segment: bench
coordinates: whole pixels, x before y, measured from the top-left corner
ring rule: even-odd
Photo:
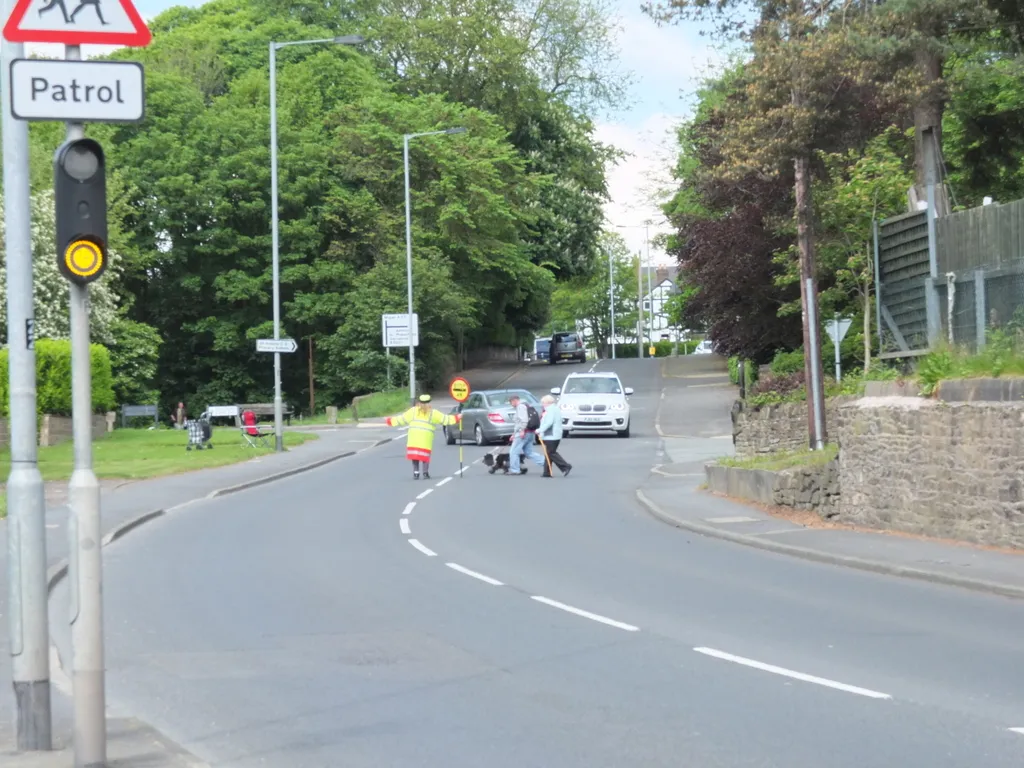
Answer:
[[[252,403],[248,404],[241,404],[238,406],[240,413],[250,409],[258,418],[262,417],[273,419],[274,415],[274,407],[273,403]],[[289,406],[282,404],[282,416],[289,426],[291,425],[292,410]]]
[[[123,405],[121,410],[122,420],[122,428],[126,427],[127,419],[141,417],[152,417],[156,427],[159,423],[158,418],[158,406],[154,405]]]

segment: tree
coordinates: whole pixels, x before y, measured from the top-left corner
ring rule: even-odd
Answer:
[[[418,139],[411,147],[413,242],[415,261],[432,265],[425,281],[447,280],[446,299],[460,304],[458,317],[428,308],[417,284],[414,304],[421,317],[423,381],[437,381],[459,344],[515,344],[543,322],[552,288],[551,271],[537,265],[529,240],[540,217],[536,205],[545,177],[531,171],[495,116],[434,94],[406,95],[382,80],[369,59],[345,48],[308,46],[282,52],[278,65],[278,120],[282,319],[284,335],[317,341],[320,394],[340,402],[384,378],[385,364],[379,337],[379,312],[404,310],[404,300],[393,307],[364,276],[377,275],[382,263],[404,268],[404,208],[402,134],[455,125],[470,129],[462,136]],[[261,60],[251,52],[266,49],[266,39],[314,39],[328,35],[291,17],[262,17],[232,0],[217,0],[193,12],[170,14],[165,32],[139,56],[158,62],[147,79],[149,116],[145,125],[106,128],[113,164],[122,169],[132,225],[128,244],[135,255],[123,281],[135,299],[128,316],[157,328],[164,341],[160,349],[160,378],[166,392],[196,400],[192,406],[265,398],[274,382],[265,356],[255,354],[254,339],[271,334],[268,129],[266,53]],[[221,83],[196,79],[180,53],[191,44],[201,52],[222,51]],[[286,364],[283,374],[285,396],[296,405],[309,399],[306,366]],[[356,306],[377,312],[368,319],[353,315]]]
[[[619,233],[602,232],[601,245],[611,263],[611,277],[614,281],[614,289],[610,296],[608,267],[596,269],[590,277],[578,277],[560,284],[552,296],[552,318],[549,328],[553,331],[572,329],[580,331],[585,345],[596,349],[604,356],[610,356],[611,320],[611,308],[614,304],[616,336],[636,338],[637,302],[636,259],[630,256],[625,242]]]
[[[866,65],[852,39],[845,12],[847,3],[806,0],[763,0],[754,4],[761,15],[747,36],[753,53],[739,76],[743,86],[737,98],[724,102],[719,109],[726,117],[720,146],[724,161],[718,171],[728,177],[741,178],[752,173],[776,176],[784,165],[793,167],[796,237],[799,260],[805,349],[820,349],[820,330],[810,318],[819,318],[815,241],[813,229],[812,160],[817,150],[835,150],[852,144],[864,123],[862,112],[867,100],[862,92],[874,90],[876,71]],[[816,423],[824,426],[823,379],[819,355],[806,355],[805,381],[817,383],[818,391],[808,399],[808,421],[814,447],[819,447],[826,434],[817,432]],[[706,0],[673,0],[660,8],[661,18],[706,10]],[[725,2],[716,4],[721,12],[734,3]]]

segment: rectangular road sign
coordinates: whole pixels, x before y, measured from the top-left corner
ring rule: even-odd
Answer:
[[[144,119],[145,92],[143,66],[137,62],[49,60],[45,59],[14,59],[10,66],[10,108],[12,116],[19,120],[38,121],[133,123]]]
[[[297,342],[293,339],[259,339],[257,342],[257,352],[278,353],[292,353],[296,352],[298,347]]]
[[[96,44],[141,47],[148,46],[152,38],[151,32],[130,0],[77,0],[77,4],[67,0],[18,0],[3,28],[3,37],[12,42],[57,43],[68,45]]]
[[[409,316],[405,313],[397,314],[382,314],[382,345],[387,348],[409,348]],[[412,320],[413,346],[418,346],[419,341],[418,334],[418,313],[413,313]]]

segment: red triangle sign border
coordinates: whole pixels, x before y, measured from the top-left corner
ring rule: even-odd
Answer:
[[[10,42],[19,43],[61,43],[67,45],[119,45],[133,47],[145,47],[152,41],[152,34],[131,0],[117,0],[134,27],[133,32],[112,32],[92,31],[21,29],[19,26],[31,7],[34,0],[18,0],[3,28],[3,37]]]

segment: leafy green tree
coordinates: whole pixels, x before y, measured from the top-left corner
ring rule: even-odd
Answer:
[[[559,285],[552,296],[552,317],[548,329],[552,332],[562,330],[579,330],[587,347],[597,348],[603,356],[610,356],[611,319],[610,308],[614,301],[616,335],[635,339],[637,315],[637,259],[631,256],[620,233],[603,232],[602,237],[602,248],[612,263],[611,275],[614,280],[614,290],[610,297],[609,284],[609,270],[606,263],[604,269],[596,269],[591,276],[574,278]]]

